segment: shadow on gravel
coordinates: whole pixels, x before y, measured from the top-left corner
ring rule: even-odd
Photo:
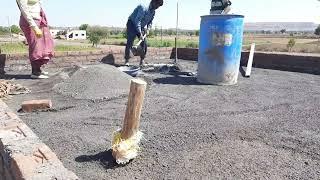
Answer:
[[[161,84],[166,84],[183,85],[204,85],[206,84],[202,84],[198,82],[197,83],[197,79],[196,77],[182,76],[169,76],[171,77],[158,78],[153,80],[154,83]]]
[[[239,70],[242,76],[245,77],[246,77],[246,73],[243,67],[244,66],[240,66],[240,69]]]
[[[3,74],[5,75],[2,75],[1,74],[0,79],[9,79],[7,80],[16,79],[31,79],[30,75],[17,75]]]
[[[126,166],[124,165],[118,165],[112,155],[112,151],[110,148],[110,150],[98,153],[99,154],[89,155],[82,155],[75,158],[75,161],[80,163],[87,162],[92,162],[96,161],[100,163],[105,169],[114,169],[116,168]]]

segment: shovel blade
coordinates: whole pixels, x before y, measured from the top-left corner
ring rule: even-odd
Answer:
[[[140,56],[144,55],[144,51],[142,47],[140,46],[133,46],[131,50],[134,56]]]

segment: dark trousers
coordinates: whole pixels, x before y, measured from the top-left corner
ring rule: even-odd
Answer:
[[[133,44],[136,37],[140,38],[139,37],[140,34],[137,31],[133,23],[129,20],[127,23],[127,33],[126,31],[127,37],[127,42],[125,50],[125,58],[126,62],[128,62],[130,58],[130,55],[131,49],[134,44]],[[141,60],[144,60],[145,56],[147,52],[147,39],[145,38],[143,42],[142,41],[141,46],[144,50],[144,54],[140,56]],[[144,31],[143,33],[145,33]]]
[[[49,59],[38,59],[40,60],[31,61],[32,73],[32,74],[36,75],[40,75],[41,71],[41,66],[43,66],[43,65],[48,63]]]

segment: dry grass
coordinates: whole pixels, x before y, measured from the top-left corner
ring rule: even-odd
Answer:
[[[28,46],[20,42],[17,42],[13,43],[2,43],[0,44],[0,48],[2,52],[3,53],[7,54],[14,53],[26,53],[28,50]],[[55,51],[84,51],[95,50],[97,49],[87,45],[56,45],[55,47]]]
[[[254,36],[250,35],[252,36],[246,36],[244,39],[244,44],[243,49],[246,50],[250,50],[250,44],[255,43],[256,43],[256,49],[257,51],[276,52],[288,52],[288,50],[287,45],[290,39],[289,37],[264,37]],[[295,46],[292,48],[292,52],[305,53],[320,53],[320,42],[318,39],[306,38],[294,38],[296,42]]]

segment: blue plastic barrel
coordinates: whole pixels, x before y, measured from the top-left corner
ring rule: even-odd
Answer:
[[[243,32],[244,22],[244,16],[240,15],[209,15],[201,17],[200,37],[199,42],[198,68],[197,79],[200,83],[220,85],[233,85],[237,83],[240,65],[241,54],[242,46]]]

